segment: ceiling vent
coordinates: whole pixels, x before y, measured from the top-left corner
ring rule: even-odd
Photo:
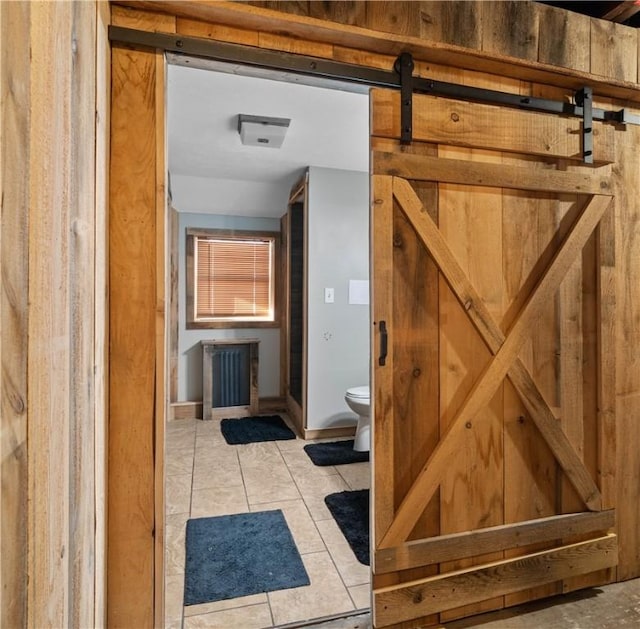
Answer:
[[[288,128],[290,123],[290,119],[240,114],[238,116],[238,131],[241,138],[242,144],[249,146],[258,146],[274,148],[281,148]]]

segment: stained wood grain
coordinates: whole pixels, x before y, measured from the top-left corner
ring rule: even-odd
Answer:
[[[557,252],[551,265],[545,272],[537,286],[517,317],[500,349],[489,363],[451,422],[446,432],[396,512],[394,521],[381,542],[381,546],[391,546],[406,539],[422,510],[441,481],[448,461],[453,457],[461,441],[465,424],[472,423],[478,413],[491,398],[514,361],[518,351],[530,333],[530,327],[540,314],[575,258],[582,248],[610,202],[609,197],[593,197],[561,248]],[[599,496],[594,495],[590,501],[592,508],[598,508]],[[397,198],[394,181],[394,196]]]
[[[340,2],[335,2],[331,0],[312,0],[308,2],[309,8],[309,16],[318,19],[356,26],[366,26],[367,20],[367,3],[363,0],[348,0]]]
[[[634,82],[638,80],[638,38],[636,29],[611,22],[591,18],[591,43],[590,72],[596,75],[605,76],[620,80]]]
[[[72,567],[69,561],[71,522],[70,516],[79,506],[73,494],[71,441],[78,421],[72,407],[72,385],[70,366],[75,357],[74,342],[83,338],[83,333],[71,334],[71,291],[76,287],[70,273],[73,253],[71,212],[77,188],[69,176],[73,167],[72,144],[67,138],[71,122],[71,85],[73,74],[71,51],[73,12],[72,4],[44,3],[31,6],[31,85],[29,151],[31,163],[29,229],[29,317],[28,330],[29,486],[30,508],[28,618],[28,626],[70,626],[75,593],[69,586],[72,580]],[[51,73],[50,62],[53,55],[56,59],[56,71]],[[40,167],[44,162],[52,166],[47,169]]]
[[[69,248],[69,323],[72,331],[70,375],[70,451],[69,480],[73,514],[70,518],[68,550],[69,555],[71,588],[69,595],[69,624],[73,626],[95,626],[95,597],[96,579],[87,578],[94,570],[97,541],[95,536],[96,492],[94,471],[96,430],[97,426],[94,419],[95,399],[94,319],[95,285],[96,156],[95,151],[96,69],[96,6],[91,3],[74,3],[72,7],[70,44],[72,69],[69,99],[70,137],[84,140],[71,142],[70,163],[70,198],[69,225],[71,229]]]
[[[497,3],[482,3],[482,51],[496,53],[528,60],[537,60],[538,46],[538,13],[537,6],[530,2],[519,2],[515,0],[507,0]]]
[[[154,53],[115,48],[112,53],[111,165],[110,180],[109,255],[110,310],[110,416],[109,437],[108,624],[115,627],[148,626],[152,623],[154,598],[154,445],[156,342],[155,322],[156,310],[156,143],[155,88],[156,62]]]
[[[111,52],[108,37],[108,27],[110,20],[110,10],[108,2],[102,0],[96,4],[96,97],[95,196],[95,339],[94,351],[95,369],[95,503],[96,507],[95,524],[96,551],[95,556],[95,602],[94,621],[96,627],[105,627],[106,621],[107,547],[107,477],[108,459],[107,454],[108,432],[108,367],[107,363],[108,347],[108,264],[107,260],[108,244],[108,195],[110,104],[110,64]]]
[[[590,71],[590,39],[591,21],[589,17],[572,11],[564,10],[537,3],[536,8],[539,15],[539,21],[538,60],[543,63],[570,68],[586,72]]]
[[[164,53],[156,51],[155,60],[155,152],[155,267],[156,271],[155,302],[155,409],[153,444],[154,460],[154,551],[154,625],[161,624],[164,618],[164,605],[165,503],[165,455],[165,427],[168,416],[168,403],[167,386],[169,379],[167,352],[168,328],[166,324],[168,310],[166,302],[167,285],[170,281],[166,237],[168,233],[168,210],[166,148],[165,131],[166,71]]]
[[[618,581],[640,576],[640,528],[638,524],[638,497],[640,493],[640,476],[637,472],[640,447],[640,425],[634,419],[640,414],[640,373],[636,348],[640,342],[640,328],[637,324],[640,308],[636,296],[636,287],[640,285],[640,257],[638,250],[640,231],[640,197],[636,192],[636,178],[640,170],[640,157],[637,148],[640,137],[640,128],[628,129],[621,146],[619,162],[613,170],[616,188],[615,208],[616,278],[616,447],[616,506],[618,510],[618,529],[620,536],[620,561],[617,574]]]
[[[441,533],[452,533],[503,524],[503,491],[502,386],[499,386],[484,408],[478,412],[471,427],[467,425],[462,434],[457,457],[451,460],[440,486],[441,514]],[[500,267],[502,258],[502,210],[500,189],[493,187],[480,190],[474,186],[439,185],[440,224],[438,231],[446,242],[463,275],[468,276],[475,287],[477,300],[486,305],[487,310],[498,314],[502,303],[502,287]],[[440,295],[440,347],[441,359],[440,416],[441,434],[444,434],[492,356],[447,283],[441,278]],[[503,607],[503,597],[488,600],[441,613],[440,621],[446,622],[455,618]],[[444,573],[502,559],[502,553],[484,554],[480,552],[472,558],[458,558],[440,563],[439,572]],[[444,158],[465,157],[495,167],[502,157],[481,151],[456,148],[440,147],[438,153]],[[406,212],[422,240],[421,225],[415,213]],[[400,204],[407,211],[404,201]]]
[[[440,143],[467,147],[582,160],[579,131],[581,122],[577,119],[566,119],[544,114],[458,101],[424,95],[414,95],[413,114],[413,136],[415,140]],[[371,131],[375,136],[400,138],[400,94],[390,90],[374,89],[371,93],[373,107],[382,114],[373,118]],[[594,159],[599,162],[611,162],[615,160],[614,129],[610,126],[595,124]],[[500,127],[496,127],[496,120],[500,120]]]
[[[596,539],[565,546],[487,565],[429,578],[407,584],[375,590],[373,594],[374,625],[380,627],[429,614],[435,610],[455,608],[465,602],[482,600],[519,591],[527,587],[531,588],[572,576],[586,573],[614,565],[617,560],[617,538],[614,533]]]
[[[462,559],[542,542],[550,543],[559,538],[610,530],[615,524],[615,510],[609,511],[578,513],[553,516],[512,524],[507,524],[466,532],[442,535],[436,538],[411,541],[397,547],[376,551],[376,572],[381,573],[407,569],[411,567]]]
[[[420,2],[398,2],[382,0],[380,1],[367,3],[366,8],[366,26],[371,29],[384,32],[399,34],[417,37],[420,35]]]
[[[0,194],[2,209],[0,216],[0,264],[2,277],[0,297],[0,356],[2,371],[0,385],[0,627],[21,627],[27,625],[27,556],[28,474],[27,451],[28,392],[27,371],[28,331],[28,242],[30,154],[29,132],[30,68],[29,33],[30,3],[0,3]]]
[[[162,2],[151,0],[117,0],[115,4],[193,19],[217,23],[221,25],[272,33],[287,33],[292,37],[396,56],[408,49],[419,60],[529,81],[535,81],[572,90],[580,89],[585,84],[593,85],[596,92],[600,94],[640,102],[640,91],[635,82],[622,81],[568,68],[562,68],[528,59],[523,59],[426,40],[407,35],[402,35],[309,18],[305,15],[294,15],[250,6],[245,3],[221,3],[210,0],[169,0]]]
[[[413,180],[434,181],[467,185],[553,192],[593,194],[605,194],[611,191],[611,182],[608,176],[597,174],[560,171],[552,168],[534,169],[506,164],[496,164],[473,161],[465,159],[449,159],[442,157],[419,156],[406,153],[375,151],[373,155],[374,172],[378,174],[395,175]]]
[[[458,0],[443,2],[428,0],[423,0],[420,4],[420,35],[422,39],[453,44],[469,48],[481,49],[482,40],[482,3],[477,0],[462,1]]]
[[[178,17],[176,21],[176,30],[182,35],[197,37],[201,37],[218,41],[228,42],[245,45],[257,46],[259,41],[259,33],[255,31],[247,30],[230,26],[207,23]]]
[[[179,247],[179,213],[171,206],[169,212],[169,226],[168,230],[170,245],[169,253],[170,293],[168,306],[169,310],[169,397],[171,403],[178,401],[178,349],[179,317],[178,282],[180,273],[178,253]]]
[[[374,328],[371,338],[371,348],[374,394],[372,434],[373,454],[377,461],[374,471],[371,502],[375,505],[371,522],[371,536],[377,546],[393,520],[394,510],[394,476],[385,470],[394,470],[394,430],[393,368],[394,364],[393,335],[389,338],[388,352],[384,366],[375,359],[380,355],[381,343],[380,322],[384,320],[392,335],[394,328],[392,302],[393,280],[393,212],[392,181],[390,177],[372,176],[372,206],[371,223],[372,250],[377,252],[374,259],[372,295]]]
[[[394,179],[394,193],[397,186],[404,189],[402,205],[452,290],[454,296],[464,309],[492,354],[497,355],[506,339],[485,303],[485,299],[479,295],[463,269],[459,266],[460,252],[455,255],[448,247],[442,234],[421,210],[420,202],[403,180]],[[508,374],[517,391],[543,437],[578,491],[579,495],[587,505],[598,506],[600,497],[598,489],[582,463],[578,452],[574,451],[570,441],[559,426],[550,408],[535,383],[528,370],[520,360],[516,359]],[[460,323],[456,331],[459,333]],[[486,359],[482,364],[486,365]]]

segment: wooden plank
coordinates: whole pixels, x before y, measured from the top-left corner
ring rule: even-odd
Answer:
[[[546,5],[538,4],[537,9],[539,17],[538,50],[538,59],[541,63],[570,68],[585,72],[590,72],[590,36],[591,22],[589,17],[578,13]]]
[[[482,299],[466,276],[438,229],[422,210],[420,203],[404,180],[394,179],[394,195],[397,186],[404,188],[405,194],[402,205],[442,273],[451,287],[454,294],[469,316],[492,354],[497,355],[506,339]],[[529,372],[520,359],[516,359],[508,374],[541,433],[582,498],[587,505],[598,506],[599,492],[593,481],[558,424],[551,409],[538,389]]]
[[[294,15],[253,7],[243,3],[226,2],[222,3],[212,0],[117,0],[114,4],[163,13],[196,20],[201,20],[239,28],[274,33],[285,33],[301,39],[396,56],[405,51],[412,52],[416,60],[482,72],[529,81],[535,81],[575,91],[590,83],[598,94],[640,102],[640,88],[634,81],[624,81],[596,76],[590,73],[567,68],[561,68],[529,59],[519,59],[502,55],[409,36],[383,32],[342,23],[333,23],[304,16]]]
[[[373,255],[372,279],[373,331],[371,338],[373,408],[372,434],[374,473],[371,495],[372,512],[371,535],[376,548],[393,519],[395,494],[394,489],[394,443],[393,352],[388,352],[384,366],[380,365],[378,359],[381,347],[380,321],[384,321],[390,333],[388,348],[393,348],[393,311],[392,306],[393,284],[393,216],[392,177],[372,175],[371,248]]]
[[[70,519],[68,550],[70,567],[69,602],[69,622],[71,626],[87,627],[96,625],[94,614],[96,581],[94,577],[96,548],[95,527],[95,435],[96,427],[93,415],[95,405],[93,384],[95,376],[94,346],[95,255],[95,171],[96,51],[96,6],[91,3],[74,3],[71,19],[73,62],[70,89],[70,106],[71,170],[69,174],[71,185],[69,221],[71,229],[69,257],[69,313],[72,336],[70,371],[70,419],[71,423],[69,484],[74,516]]]
[[[168,308],[169,306],[169,401],[173,403],[178,401],[178,387],[179,315],[178,284],[180,272],[178,255],[180,234],[179,225],[179,215],[175,208],[170,207],[169,214],[169,233],[170,247],[169,252],[170,294]]]
[[[72,146],[68,133],[71,125],[72,31],[72,5],[57,3],[31,4],[31,95],[29,149],[31,165],[29,227],[29,301],[28,394],[29,422],[28,433],[29,455],[29,555],[28,626],[70,626],[74,594],[69,586],[72,576],[69,560],[70,516],[78,506],[71,491],[71,437],[76,427],[76,417],[72,416],[70,367],[74,354],[70,310],[70,258],[72,254],[71,200],[77,191],[69,175],[73,167]],[[55,71],[51,66],[51,58],[56,58]]]
[[[610,201],[608,197],[594,196],[556,254],[552,263],[543,276],[514,323],[505,341],[486,368],[453,420],[398,509],[392,524],[379,545],[386,548],[405,540],[439,484],[449,461],[454,456],[464,430],[472,426],[476,416],[491,398],[511,367],[520,348],[529,335],[531,327],[557,288],[559,283],[595,228]],[[402,205],[409,202],[403,193],[405,185],[400,184],[396,192],[396,177],[394,183],[394,195]],[[589,508],[598,509],[599,494],[589,498]],[[559,434],[555,436],[560,440],[563,436]]]
[[[176,18],[171,15],[145,12],[129,6],[129,8],[114,6],[111,13],[111,20],[113,25],[132,29],[153,31],[158,32],[167,32],[171,33],[176,31]]]
[[[471,454],[451,460],[440,486],[441,534],[452,533],[503,524],[503,406],[502,401],[503,387],[499,386],[494,394],[475,419],[473,429],[463,431],[459,451]],[[480,190],[473,186],[439,185],[440,222],[438,231],[446,241],[453,255],[478,292],[478,297],[489,311],[499,315],[502,304],[502,213],[501,192],[497,187]],[[442,371],[440,391],[440,429],[444,433],[492,356],[443,277],[440,281],[440,367]],[[481,151],[439,146],[438,155],[446,157],[467,157],[477,162],[495,166],[502,156]],[[441,622],[502,607],[504,602],[502,596],[440,614]],[[444,573],[498,560],[503,558],[501,552],[442,562],[438,571]],[[420,236],[418,224],[410,218]]]
[[[525,190],[589,194],[605,194],[611,191],[612,185],[609,177],[598,174],[562,171],[551,168],[535,169],[514,166],[440,157],[422,156],[404,153],[373,151],[373,172],[377,174],[393,175],[413,180],[442,182],[474,186],[497,187]]]
[[[612,508],[616,502],[616,417],[615,410],[616,364],[615,340],[616,332],[616,248],[614,215],[612,209],[604,214],[598,229],[598,242],[597,291],[599,308],[598,315],[598,341],[597,350],[598,356],[597,401],[598,415],[597,419],[598,431],[598,478],[604,508]]]
[[[521,2],[514,0],[507,0],[497,3],[482,3],[482,48],[484,52],[495,53],[527,60],[537,60],[538,46],[538,18],[539,14],[535,4],[530,2]]]
[[[618,2],[603,15],[600,18],[604,20],[609,20],[618,23],[623,23],[640,11],[640,5],[634,0],[626,0]]]
[[[364,0],[348,0],[340,2],[330,2],[319,0],[312,0],[308,2],[309,8],[309,16],[321,20],[337,22],[344,24],[358,26],[366,26],[367,14],[367,2]]]
[[[423,580],[380,589],[373,592],[374,626],[381,627],[460,606],[465,603],[482,601],[492,597],[514,593],[526,588],[533,588],[547,583],[613,566],[617,563],[617,538],[614,533],[595,539],[564,546],[482,566],[427,578]]]
[[[591,45],[590,68],[591,73],[596,75],[605,76],[624,81],[638,81],[638,38],[636,29],[611,22],[593,18],[591,18]]]
[[[369,2],[366,6],[366,26],[373,30],[417,37],[420,35],[420,2],[400,2],[381,0],[374,2]]]
[[[155,257],[156,271],[155,302],[155,379],[154,474],[155,491],[154,504],[154,542],[155,546],[154,569],[154,627],[164,623],[164,566],[165,476],[164,472],[165,448],[165,428],[168,412],[168,398],[166,390],[168,379],[168,365],[166,351],[168,330],[165,319],[167,311],[166,298],[169,270],[167,262],[168,254],[165,236],[168,230],[167,176],[165,128],[166,122],[165,104],[166,98],[166,76],[165,57],[163,52],[156,52],[155,59],[155,210]]]
[[[186,36],[201,37],[218,41],[228,42],[253,46],[257,46],[259,41],[259,32],[227,26],[217,24],[213,24],[181,18],[177,18],[176,25],[176,32]]]
[[[553,428],[559,423],[548,405],[559,406],[557,390],[557,308],[555,294],[537,320],[531,336],[519,354],[521,361],[525,365],[538,392],[533,405],[523,403],[523,397],[510,380],[505,387],[505,478],[509,479],[506,485],[505,508],[505,522],[516,522],[557,514],[558,471],[559,467],[555,457],[536,424],[539,417]],[[505,330],[548,264],[563,235],[557,224],[557,200],[549,196],[503,190],[505,245],[505,257],[502,265],[506,286],[501,327]],[[562,583],[557,582],[507,595],[504,602],[507,606],[560,593]],[[506,551],[505,557],[512,558],[548,548],[549,544],[537,543]],[[538,170],[542,166],[537,162],[512,159],[506,161]],[[524,95],[533,94],[531,86],[523,86],[519,92]],[[588,474],[584,474],[588,482],[593,483]],[[582,503],[574,511],[582,510]],[[576,469],[582,469],[578,460]]]
[[[425,95],[414,95],[413,114],[413,136],[415,140],[468,147],[578,160],[582,159],[580,144],[580,120],[563,118],[552,115],[481,104],[464,102]],[[379,137],[400,138],[400,93],[391,90],[373,89],[371,95],[374,111],[379,112],[372,120],[371,134]],[[608,163],[615,161],[614,128],[600,123],[594,123],[594,158],[597,162]],[[500,132],[496,132],[498,120]]]
[[[637,148],[640,144],[640,127],[629,127],[621,144],[619,161],[613,173],[615,184],[614,214],[615,220],[616,302],[616,407],[615,411],[616,429],[616,503],[620,549],[620,560],[617,573],[618,581],[640,576],[640,528],[638,524],[638,497],[640,493],[640,475],[638,471],[638,454],[640,450],[640,423],[636,420],[640,415],[640,373],[637,348],[640,344],[640,303],[637,297],[637,288],[640,284],[640,196],[636,191],[638,174],[640,170],[640,154]]]
[[[102,0],[96,3],[97,22],[96,37],[96,95],[95,198],[95,301],[94,305],[95,331],[94,351],[95,369],[95,473],[95,503],[96,507],[95,522],[96,551],[95,556],[95,606],[94,621],[96,627],[106,627],[106,594],[107,572],[106,556],[107,526],[107,478],[108,458],[107,454],[108,432],[107,410],[108,406],[108,301],[107,294],[108,264],[107,260],[108,248],[108,195],[110,104],[110,65],[111,51],[108,36],[108,27],[110,20],[110,10],[108,2]]]
[[[543,542],[547,543],[565,537],[607,531],[615,526],[615,511],[611,509],[606,511],[577,513],[554,516],[512,524],[507,524],[440,536],[435,538],[411,541],[397,547],[376,550],[376,573],[382,573],[403,570],[413,567],[448,561],[525,546],[530,544]]]
[[[29,33],[31,3],[4,3],[0,4],[0,195],[2,210],[0,214],[0,269],[2,278],[0,296],[0,356],[2,369],[0,387],[0,627],[27,627],[27,530],[28,502],[27,424],[29,415],[27,406],[28,294],[29,273],[28,260],[29,188],[30,166],[29,117],[30,48]]]
[[[155,334],[156,290],[156,144],[155,87],[156,59],[153,53],[114,48],[112,54],[111,152],[109,238],[110,300],[110,416],[109,437],[108,624],[115,627],[152,625],[154,596],[154,444],[156,339]]]
[[[422,39],[447,43],[470,48],[480,49],[482,41],[482,2],[475,0],[453,0],[446,2],[423,0],[420,3],[420,35]]]

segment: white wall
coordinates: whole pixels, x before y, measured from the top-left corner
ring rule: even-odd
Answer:
[[[259,397],[280,396],[280,328],[204,329],[186,329],[185,321],[186,315],[186,227],[269,231],[280,232],[280,219],[217,215],[194,213],[179,213],[179,302],[178,401],[202,401],[202,352],[200,341],[207,339],[246,338],[256,338],[260,340],[259,349]]]
[[[308,241],[308,334],[307,429],[319,429],[353,424],[354,417],[344,400],[345,389],[369,383],[369,350],[370,317],[368,305],[348,305],[349,279],[369,280],[369,178],[368,173],[311,167],[309,171]],[[324,287],[334,288],[335,303],[324,304]]]

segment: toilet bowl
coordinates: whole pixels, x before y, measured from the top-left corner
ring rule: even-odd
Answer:
[[[360,386],[351,388],[346,391],[345,400],[350,409],[358,415],[358,420],[354,442],[354,451],[370,451],[370,390],[369,386]]]

